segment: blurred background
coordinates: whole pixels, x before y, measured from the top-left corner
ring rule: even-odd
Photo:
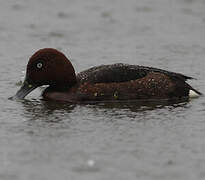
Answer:
[[[99,0],[20,0],[16,1],[10,0],[5,1],[0,0],[0,98],[1,111],[0,116],[0,180],[19,180],[84,179],[114,180],[135,179],[169,180],[176,179],[204,179],[205,157],[205,110],[204,96],[188,102],[171,105],[148,107],[131,104],[67,105],[41,101],[40,95],[41,91],[37,90],[22,102],[8,100],[17,90],[21,81],[24,77],[26,65],[30,56],[40,48],[50,47],[59,49],[70,59],[77,73],[93,66],[102,64],[123,63],[151,66],[182,73],[198,79],[190,83],[202,92],[205,92],[204,81],[205,73],[204,69],[205,65],[205,0],[199,0]]]

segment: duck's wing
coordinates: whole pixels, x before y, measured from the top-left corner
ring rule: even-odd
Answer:
[[[140,79],[148,75],[149,73],[154,72],[161,73],[166,75],[172,79],[177,80],[185,81],[189,79],[193,79],[192,77],[186,76],[182,74],[168,71],[156,68],[143,66],[135,65],[131,65],[119,63],[118,64],[106,65],[97,66],[81,72],[77,75],[77,80],[81,83],[87,82],[90,83],[106,83],[119,82],[123,82]]]

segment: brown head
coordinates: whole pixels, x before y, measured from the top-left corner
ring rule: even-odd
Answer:
[[[76,77],[74,69],[71,63],[66,57],[64,54],[55,49],[49,48],[44,48],[46,49],[41,49],[34,53],[29,60],[27,67],[25,80],[20,90],[16,93],[16,96],[19,100],[23,98],[29,93],[37,87],[44,85],[48,85],[56,87],[64,87],[68,88],[73,86],[76,82]]]

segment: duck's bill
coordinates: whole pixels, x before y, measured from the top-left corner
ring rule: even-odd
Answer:
[[[27,82],[29,81],[24,81],[23,85],[22,86],[17,92],[15,96],[12,98],[17,99],[22,99],[32,91],[37,88],[37,85],[29,83]]]

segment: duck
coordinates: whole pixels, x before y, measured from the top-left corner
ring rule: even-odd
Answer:
[[[147,100],[180,99],[200,96],[202,93],[195,89],[185,81],[192,79],[192,77],[181,74],[157,68],[137,65],[132,65],[120,63],[108,65],[101,65],[93,67],[76,74],[73,66],[67,57],[63,53],[56,49],[52,48],[45,48],[37,51],[31,56],[28,62],[26,72],[25,79],[21,87],[14,96],[15,99],[23,99],[31,92],[38,87],[45,85],[48,85],[42,94],[43,99],[47,101],[61,101],[73,103],[88,102],[116,101]]]

